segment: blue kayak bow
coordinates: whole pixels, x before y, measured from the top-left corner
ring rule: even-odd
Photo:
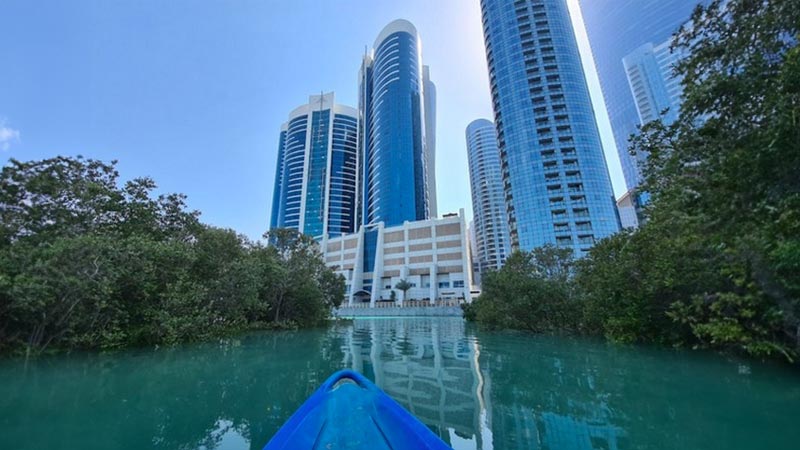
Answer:
[[[329,377],[320,387],[289,419],[265,446],[263,450],[348,449],[381,449],[408,450],[427,449],[431,450],[450,449],[439,437],[371,382],[360,374],[351,370],[342,370]]]

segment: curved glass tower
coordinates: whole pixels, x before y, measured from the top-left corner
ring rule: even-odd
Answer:
[[[510,239],[508,229],[499,151],[497,144],[495,125],[491,121],[484,119],[479,119],[470,123],[466,128],[466,132],[474,222],[474,229],[479,273],[483,274],[487,271],[500,269],[505,259],[511,252]]]
[[[283,127],[279,135],[278,156],[276,166],[271,213],[269,229],[273,229],[278,227],[280,209],[279,205],[281,200],[281,183],[284,164],[282,164],[284,157],[284,148],[286,137],[286,131]]]
[[[420,39],[414,26],[406,20],[396,20],[387,25],[380,33],[370,54],[365,55],[360,74],[360,112],[363,123],[362,133],[363,177],[363,224],[368,225],[383,222],[385,226],[399,225],[407,221],[425,220],[429,217],[427,162],[425,147],[425,124]]]
[[[357,111],[353,108],[334,103],[334,93],[310,96],[308,104],[295,108],[281,130],[270,228],[292,228],[319,239],[325,236],[333,237],[354,232],[356,228],[357,158],[358,131]]]
[[[481,0],[488,67],[512,244],[517,248],[528,250],[547,244],[554,244],[573,249],[578,256],[590,248],[595,241],[619,231],[619,223],[609,175],[571,21],[565,0]]]

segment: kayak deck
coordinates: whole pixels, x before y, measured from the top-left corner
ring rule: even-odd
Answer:
[[[297,410],[265,446],[264,450],[299,449],[396,449],[450,449],[439,437],[371,382],[353,370],[342,370],[329,377],[313,395]]]

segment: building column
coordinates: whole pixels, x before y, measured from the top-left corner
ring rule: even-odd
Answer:
[[[463,270],[464,284],[463,293],[465,302],[471,302],[471,292],[473,280],[472,277],[472,264],[471,260],[469,238],[467,232],[467,228],[464,209],[462,207],[459,212],[461,235],[462,272]]]
[[[354,262],[352,279],[351,282],[351,289],[349,297],[349,305],[353,305],[355,302],[355,292],[363,290],[363,267],[364,245],[364,228],[362,227],[358,232],[356,251],[356,258]],[[342,252],[344,253],[344,244],[343,242]]]
[[[430,283],[429,290],[429,300],[432,305],[434,303],[437,295],[438,284],[437,275],[437,265],[433,263],[430,267],[429,272]]]
[[[374,308],[378,297],[382,287],[380,282],[383,275],[383,263],[384,231],[384,222],[378,222],[378,236],[376,240],[375,259],[373,271],[373,278],[370,307]]]
[[[438,248],[436,232],[436,222],[435,220],[431,226],[432,262],[430,276],[431,283],[430,284],[431,291],[430,300],[430,304],[435,304],[438,294]]]

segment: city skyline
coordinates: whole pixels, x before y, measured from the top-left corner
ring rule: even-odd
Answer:
[[[336,91],[338,103],[356,105],[358,60],[378,29],[392,20],[405,17],[417,26],[424,40],[423,51],[437,85],[437,159],[439,163],[439,215],[465,208],[471,218],[467,161],[462,129],[476,117],[491,117],[478,2],[412,2],[369,8],[357,3],[333,6],[304,2],[271,6],[247,4],[235,9],[205,4],[187,10],[188,3],[176,2],[165,7],[154,2],[116,5],[76,2],[69,7],[33,8],[25,2],[8,2],[6,16],[20,19],[5,23],[8,36],[17,44],[6,54],[7,68],[0,76],[0,108],[5,148],[0,158],[39,159],[64,154],[118,161],[123,180],[141,174],[153,177],[162,192],[187,193],[189,207],[201,210],[204,222],[237,230],[256,240],[269,226],[280,125],[290,110],[314,92]],[[361,25],[342,34],[343,26],[324,19],[331,15],[352,17]],[[273,46],[300,25],[314,28],[316,32]],[[309,58],[328,68],[322,71],[298,71],[299,65]],[[47,73],[60,73],[55,79]]]

